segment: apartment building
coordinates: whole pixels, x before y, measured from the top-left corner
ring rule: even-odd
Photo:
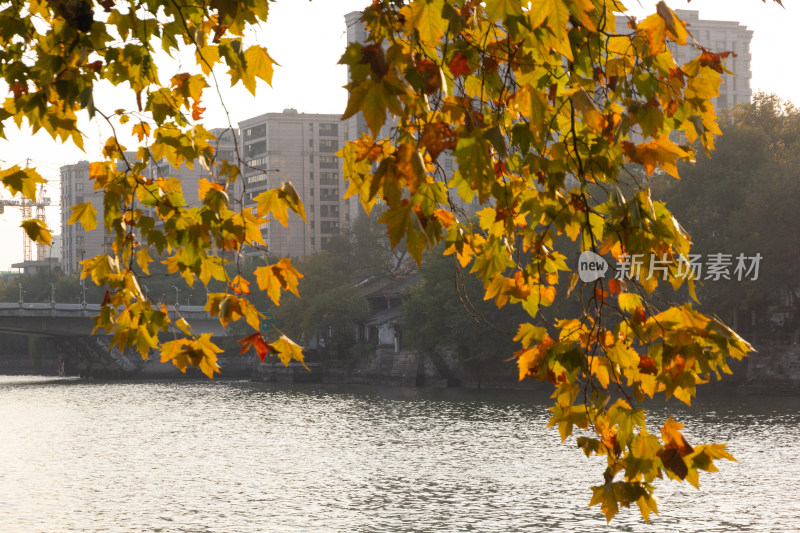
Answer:
[[[750,80],[752,78],[750,44],[754,33],[744,25],[735,21],[706,20],[699,17],[699,12],[695,10],[674,10],[678,17],[687,24],[687,28],[697,42],[711,51],[717,53],[729,51],[735,53],[726,59],[725,66],[735,75],[723,74],[719,97],[713,98],[716,111],[732,108],[739,104],[749,103],[752,95]],[[668,41],[668,46],[679,65],[689,62],[699,54],[694,47],[680,46]],[[616,31],[620,34],[630,33],[627,17],[616,17]]]
[[[255,205],[255,197],[265,190],[279,186],[286,181],[291,182],[305,206],[306,215],[309,223],[305,223],[291,212],[288,229],[276,221],[263,225],[262,232],[270,253],[281,256],[300,257],[325,250],[333,236],[350,223],[357,212],[357,199],[344,200],[343,162],[335,153],[343,146],[348,136],[348,123],[341,121],[339,114],[305,114],[287,108],[281,113],[268,113],[242,121],[238,124],[242,139],[243,177],[240,181],[246,207]],[[262,253],[254,249],[251,253]]]
[[[68,274],[81,271],[80,261],[104,252],[107,241],[105,230],[101,222],[94,231],[88,232],[84,230],[80,224],[67,225],[72,212],[69,207],[84,202],[90,202],[101,216],[103,212],[103,194],[93,190],[93,183],[89,178],[90,163],[86,160],[74,164],[62,166],[60,170],[61,188],[61,213],[62,259],[64,271]]]
[[[174,178],[180,181],[183,189],[183,196],[187,206],[196,207],[200,205],[199,192],[199,184],[202,177],[211,180],[217,179],[217,171],[219,167],[213,167],[209,173],[198,160],[193,160],[191,168],[185,163],[176,168],[168,163],[165,158],[155,163],[151,162],[143,172],[145,176],[154,179],[158,177]],[[227,160],[236,165],[236,145],[238,138],[238,130],[229,128],[216,128],[209,130],[217,139],[210,141],[216,152],[215,160],[219,162]],[[135,158],[135,153],[130,155]]]
[[[89,179],[89,161],[81,161],[75,164],[62,166],[60,170],[61,181],[62,229],[61,257],[66,273],[80,272],[80,261],[108,251],[107,247],[108,243],[107,234],[101,220],[95,230],[87,232],[79,224],[67,225],[71,212],[69,207],[84,202],[90,202],[97,211],[99,219],[104,211],[102,191],[93,191],[94,182]],[[191,168],[185,164],[176,169],[163,159],[155,164],[151,162],[143,172],[144,176],[149,178],[166,177],[174,177],[182,183],[183,195],[187,206],[199,206],[199,183],[201,178],[215,179],[214,174],[205,169],[198,161],[194,161]],[[211,129],[217,139],[212,142],[216,150],[216,160],[236,161],[236,144],[238,137],[237,129]],[[130,161],[136,158],[136,152],[126,152],[126,156]]]

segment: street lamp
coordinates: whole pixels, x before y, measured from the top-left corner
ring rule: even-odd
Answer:
[[[172,286],[172,288],[174,288],[176,292],[176,300],[175,307],[177,310],[180,306],[179,299],[179,292],[181,292],[181,290],[176,286]]]

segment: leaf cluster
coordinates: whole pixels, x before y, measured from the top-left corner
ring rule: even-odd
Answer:
[[[697,469],[713,470],[712,460],[728,455],[714,452],[695,462],[688,448],[673,447],[678,429],[663,427],[661,440],[646,433],[642,404],[659,393],[689,403],[697,385],[729,371],[727,359],[743,357],[751,347],[718,319],[701,314],[688,303],[651,303],[645,296],[682,289],[696,299],[695,282],[681,272],[680,257],[690,253],[691,239],[666,206],[653,198],[648,179],[658,174],[679,178],[679,163],[695,161],[695,150],[711,153],[720,130],[711,99],[717,95],[728,52],[708,50],[697,42],[687,25],[662,1],[655,13],[618,32],[615,22],[622,9],[618,3],[595,0],[544,0],[539,2],[421,0],[404,3],[377,1],[364,11],[362,19],[370,34],[367,43],[351,43],[340,61],[351,69],[346,117],[362,113],[371,131],[342,149],[349,196],[357,194],[367,212],[379,201],[388,207],[381,217],[394,246],[403,240],[418,263],[424,251],[443,244],[445,253],[480,281],[485,298],[497,306],[516,305],[528,316],[517,325],[519,379],[532,378],[552,383],[555,388],[551,422],[566,439],[576,427],[595,435],[579,441],[585,452],[605,457],[608,469],[592,500],[610,520],[620,507],[637,503],[646,521],[656,509],[651,480],[664,476],[695,482]],[[665,265],[663,276],[646,260],[635,278],[584,283],[570,270],[563,238],[616,264],[633,255],[656,258]],[[541,312],[553,304],[559,292],[574,295],[582,304],[577,316],[552,320]],[[668,44],[695,47],[696,58],[678,65]],[[458,204],[479,202],[477,221],[464,217]],[[458,169],[447,175],[441,163],[443,153],[455,158]]]

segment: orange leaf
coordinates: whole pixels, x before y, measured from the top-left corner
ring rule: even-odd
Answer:
[[[610,279],[608,283],[609,288],[609,292],[610,294],[614,294],[619,293],[620,289],[620,282],[616,279]]]
[[[242,343],[242,347],[240,353],[243,354],[247,352],[251,346],[253,347],[261,361],[264,362],[266,357],[269,352],[269,348],[260,332],[256,332],[236,342]]]
[[[192,119],[196,121],[201,119],[202,118],[202,114],[205,110],[205,108],[200,107],[198,102],[196,101],[192,103]]]
[[[471,69],[468,64],[468,60],[466,56],[460,52],[456,52],[448,65],[449,68],[454,77],[457,77],[471,73]]]

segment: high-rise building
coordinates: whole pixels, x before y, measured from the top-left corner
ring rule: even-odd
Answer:
[[[288,229],[275,220],[262,226],[262,232],[270,253],[281,256],[300,257],[318,252],[326,249],[332,237],[351,222],[351,215],[357,214],[356,199],[344,200],[343,160],[336,155],[348,137],[347,123],[341,121],[339,114],[305,114],[287,108],[281,113],[268,113],[240,122],[243,164],[241,184],[246,207],[255,205],[254,198],[267,189],[278,187],[284,182],[290,181],[305,206],[308,225],[291,212]]]
[[[715,53],[730,51],[736,54],[728,57],[724,64],[735,75],[723,74],[719,96],[713,99],[716,110],[730,109],[739,104],[750,102],[752,91],[750,86],[751,72],[751,59],[750,48],[753,32],[741,23],[734,21],[704,20],[699,18],[699,12],[695,10],[675,10],[676,15],[687,24],[687,29],[692,35],[688,41],[692,43],[692,37],[702,46]],[[697,56],[698,52],[695,48],[687,46],[679,46],[672,42],[667,43],[679,65],[685,64]],[[616,30],[618,34],[625,34],[631,31],[626,17],[616,17]]]
[[[347,42],[366,44],[369,33],[361,19],[362,11],[354,11],[345,15],[345,20],[347,31]],[[364,133],[372,135],[365,118],[361,112],[347,119],[348,131],[349,135],[346,140],[356,140]],[[439,167],[444,174],[444,179],[449,180],[458,168],[457,161],[451,150],[445,150],[438,156],[437,161]],[[450,200],[453,205],[468,214],[474,213],[479,207],[476,196],[470,205],[465,204],[455,193],[450,192]],[[387,115],[387,120],[376,137],[380,139],[391,137],[391,130],[396,124],[391,115]],[[348,68],[348,81],[351,75]]]
[[[89,177],[90,162],[82,161],[77,164],[61,166],[61,189],[62,221],[61,258],[64,263],[64,269],[66,273],[80,272],[80,261],[107,252],[108,238],[101,219],[104,211],[102,191],[93,191],[94,183]],[[199,206],[199,182],[202,177],[212,180],[216,177],[203,167],[198,160],[193,161],[191,169],[184,163],[178,169],[172,166],[163,158],[157,163],[151,162],[143,172],[144,176],[150,178],[165,177],[178,179],[182,184],[183,196],[187,206]],[[236,142],[238,135],[237,129],[211,129],[211,132],[218,138],[210,143],[215,147],[217,161],[226,160],[236,162]],[[71,213],[70,207],[83,202],[90,202],[98,213],[98,227],[90,232],[85,231],[80,224],[67,225]],[[130,161],[135,159],[136,152],[126,152],[125,156]]]
[[[67,225],[67,223],[72,213],[69,207],[84,202],[90,202],[99,214],[98,217],[102,217],[103,210],[103,192],[93,191],[93,183],[89,178],[90,165],[88,161],[81,161],[75,164],[62,166],[60,170],[62,218],[61,223],[63,269],[67,273],[80,272],[80,261],[102,253],[106,244],[106,232],[101,222],[94,231],[86,232],[80,224]]]

